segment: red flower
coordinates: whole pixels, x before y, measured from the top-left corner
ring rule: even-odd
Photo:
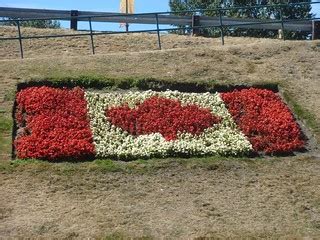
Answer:
[[[200,134],[207,128],[211,127],[215,124],[220,122],[220,118],[212,115],[209,109],[200,108],[195,105],[182,106],[180,102],[177,100],[168,99],[160,97],[152,97],[137,105],[135,109],[130,109],[126,104],[119,107],[113,107],[106,110],[106,115],[111,123],[119,127],[133,135],[139,135],[155,133],[157,132],[162,134],[168,141],[177,139],[178,132],[187,132],[196,135]]]
[[[61,89],[46,87],[31,87],[18,92],[16,98],[17,103],[16,116],[17,125],[21,130],[14,143],[16,148],[18,158],[35,158],[53,160],[72,157],[77,158],[90,157],[94,155],[94,148],[92,134],[89,126],[89,122],[87,116],[87,106],[84,97],[84,92],[81,88],[67,89]]]
[[[249,139],[255,151],[263,151],[268,154],[273,153],[290,153],[293,151],[303,149],[305,144],[302,133],[299,127],[289,109],[276,94],[269,90],[256,89],[252,88],[250,89],[238,90],[232,91],[234,92],[222,93],[221,95],[235,121],[239,127]]]

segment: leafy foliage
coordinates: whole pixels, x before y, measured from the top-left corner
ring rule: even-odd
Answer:
[[[56,20],[30,20],[28,21],[20,21],[20,26],[23,27],[44,28],[50,28],[57,29],[61,27],[60,22]],[[14,18],[8,18],[8,20],[13,20],[9,22],[3,22],[2,25],[11,26],[16,26],[17,24],[17,23]]]
[[[223,2],[215,0],[170,0],[169,5],[172,11],[185,11],[205,9],[197,13],[205,16],[219,16],[219,11],[213,11],[213,9],[224,7],[244,7],[261,5],[259,6],[271,5],[275,5],[291,3],[293,2],[286,0],[263,0],[259,1],[255,0],[239,0],[223,1]],[[281,20],[281,11],[283,19],[300,19],[312,17],[311,10],[311,6],[307,4],[308,5],[292,5],[284,7],[283,6],[280,12],[280,7],[270,7],[254,8],[242,9],[224,10],[220,12],[223,16],[239,18],[269,19]],[[275,30],[240,29],[242,28],[230,28],[225,30],[225,33],[232,36],[270,37],[277,37],[277,31]],[[309,33],[303,32],[286,32],[285,34],[286,38],[295,39],[304,39],[308,37]],[[216,36],[220,35],[220,29],[202,29],[200,34],[207,36]],[[305,2],[311,2],[311,0],[295,0],[294,3]],[[178,15],[192,15],[192,13],[181,13]]]

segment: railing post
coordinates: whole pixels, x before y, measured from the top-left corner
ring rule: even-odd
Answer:
[[[163,49],[162,48],[161,43],[160,31],[159,27],[159,23],[158,14],[156,13],[155,15],[157,27],[157,31],[158,43],[159,50]]]
[[[16,21],[17,25],[19,38],[20,54],[22,60],[24,57],[23,49],[22,40],[22,36],[20,26],[20,21],[18,20]]]
[[[222,45],[224,45],[224,33],[223,29],[222,14],[221,9],[219,9],[219,15],[220,25],[221,39]]]
[[[71,10],[70,16],[71,15],[70,25],[70,29],[75,30],[77,30],[78,24],[78,18],[77,20],[78,14],[78,10]]]
[[[320,21],[318,20],[313,20],[312,23],[312,40],[315,40],[320,39]]]
[[[93,56],[95,53],[95,49],[93,36],[92,25],[91,17],[89,17],[89,21],[90,33],[91,44],[92,52]]]
[[[198,15],[192,15],[192,35],[199,35],[200,33],[200,29],[198,28],[200,25],[200,16]]]
[[[282,7],[280,7],[279,14],[280,12],[281,25],[281,29],[283,41],[285,41],[285,32],[284,25],[283,14]]]
[[[128,0],[126,0],[126,13],[127,15],[129,11],[128,6],[129,8],[128,4]],[[129,32],[129,25],[127,21],[126,24],[126,32]]]

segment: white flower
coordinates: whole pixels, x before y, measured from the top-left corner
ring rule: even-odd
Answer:
[[[120,92],[98,93],[86,91],[85,95],[88,105],[88,109],[90,120],[90,124],[98,157],[123,157],[127,158],[150,157],[166,157],[172,155],[217,155],[232,155],[234,156],[246,154],[252,150],[252,146],[246,137],[237,127],[220,96],[219,93],[186,93],[168,90],[163,92],[157,92],[149,90],[144,92],[134,91]],[[163,136],[159,133],[137,136],[132,136],[122,129],[111,124],[106,117],[105,112],[107,108],[120,106],[126,103],[132,108],[152,96],[158,96],[173,99],[178,99],[182,105],[195,104],[201,107],[209,109],[213,114],[222,118],[221,123],[205,130],[202,134],[195,136],[189,133],[182,133],[178,134],[178,139],[173,141],[166,141]]]

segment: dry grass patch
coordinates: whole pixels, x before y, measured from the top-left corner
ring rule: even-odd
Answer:
[[[0,230],[2,236],[35,238],[40,236],[44,238],[56,237],[61,238],[74,234],[79,238],[95,237],[100,238],[118,233],[125,236],[136,237],[148,236],[156,239],[165,237],[180,239],[203,237],[258,238],[270,238],[315,237],[320,235],[319,220],[320,209],[319,198],[319,167],[318,160],[307,157],[298,158],[264,159],[259,160],[217,159],[198,159],[200,165],[194,160],[166,160],[168,166],[157,168],[158,162],[163,160],[152,160],[148,163],[136,162],[136,166],[131,165],[131,171],[114,171],[110,166],[102,168],[100,163],[60,164],[48,167],[48,163],[19,163],[11,173],[6,170],[1,171],[0,200],[2,204],[2,216]],[[143,164],[156,167],[150,172],[141,170]]]
[[[53,164],[42,162],[8,162],[10,151],[10,117],[16,83],[32,79],[55,79],[87,77],[121,79],[155,79],[180,82],[190,81],[217,84],[255,84],[278,83],[290,102],[320,141],[320,84],[320,42],[283,41],[259,39],[226,38],[226,46],[220,46],[219,39],[199,38],[171,35],[163,36],[165,51],[156,50],[156,36],[148,34],[127,35],[101,37],[97,48],[98,54],[92,57],[87,44],[88,38],[60,39],[37,42],[25,41],[27,60],[12,59],[18,57],[18,46],[7,42],[0,42],[0,84],[1,136],[7,144],[1,144],[0,185],[0,237],[59,238],[107,238],[117,236],[123,237],[186,238],[214,237],[247,238],[287,238],[320,237],[319,155],[315,153],[294,157],[270,159],[173,159],[116,163],[106,160],[76,164],[69,163]],[[14,29],[0,28],[1,35],[14,34]],[[52,30],[24,29],[39,34]]]
[[[91,55],[91,44],[89,35],[81,37],[77,37],[23,40],[24,53],[26,58],[36,58],[40,56],[62,56],[66,57],[75,56]],[[118,34],[94,36],[95,48],[97,54],[103,54],[123,52],[135,52],[148,50],[150,51],[158,49],[157,34],[145,33],[142,34],[138,33],[136,34]],[[162,47],[163,49],[190,48],[194,48],[206,46],[220,46],[221,42],[220,38],[206,38],[165,34],[161,34]],[[0,41],[0,59],[16,59],[20,57],[18,41]],[[22,28],[22,36],[33,36],[67,34],[76,34],[76,31],[64,29],[46,29]],[[17,29],[14,27],[0,27],[0,37],[17,37]],[[226,44],[238,45],[244,43],[243,38],[226,38]],[[248,38],[245,40],[246,44],[257,43],[263,43],[272,41],[272,40],[265,39]]]

